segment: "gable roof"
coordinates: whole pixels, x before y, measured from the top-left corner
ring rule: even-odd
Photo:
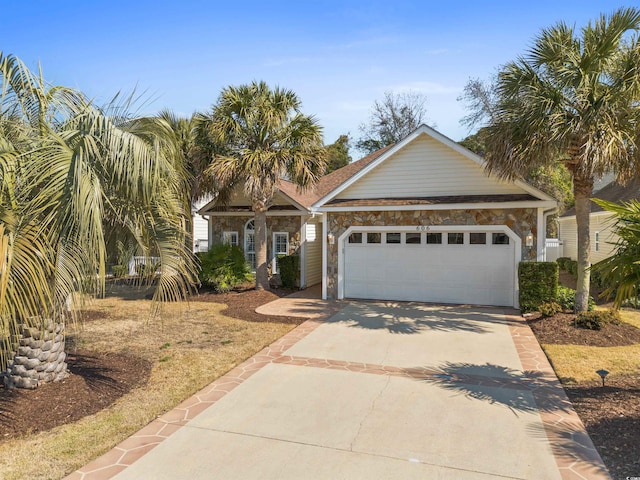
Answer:
[[[426,135],[461,155],[465,158],[472,161],[484,170],[485,168],[485,162],[483,158],[470,151],[461,145],[433,129],[425,125],[421,126],[398,143],[377,152],[377,156],[367,162],[364,166],[337,185],[331,190],[317,200],[312,206],[316,208],[326,205],[334,199],[341,193],[398,152],[421,136]],[[539,200],[557,202],[552,197],[538,189],[522,181],[518,180],[512,183],[532,196],[534,200]]]
[[[640,200],[640,179],[636,178],[629,181],[626,185],[622,185],[614,181],[608,184],[598,191],[593,194],[592,197],[616,203],[627,202],[635,200]],[[605,211],[601,206],[592,201],[591,204],[591,213],[595,213]],[[570,209],[560,216],[562,217],[569,217],[577,215],[576,214],[575,206]]]

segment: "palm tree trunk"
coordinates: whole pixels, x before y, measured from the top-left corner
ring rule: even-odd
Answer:
[[[269,289],[269,279],[267,263],[267,247],[266,242],[267,236],[266,213],[266,209],[260,207],[254,209],[255,215],[254,219],[255,233],[256,276],[256,282],[255,289],[260,290]]]
[[[593,178],[577,172],[573,178],[575,202],[577,230],[577,260],[578,264],[575,309],[576,313],[585,312],[588,308],[588,304],[590,284],[590,226],[591,198],[593,187]]]
[[[13,357],[8,363],[3,374],[5,388],[17,388],[34,389],[45,383],[60,381],[68,376],[66,360],[64,329],[64,323],[57,323],[50,321],[43,321],[43,325],[30,327],[21,324],[18,339],[17,348]]]

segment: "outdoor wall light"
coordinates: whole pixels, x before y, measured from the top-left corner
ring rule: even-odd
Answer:
[[[526,247],[533,247],[533,234],[530,229],[525,235],[525,243]]]
[[[335,242],[335,235],[333,233],[329,233],[327,236],[327,240],[330,245],[333,245]]]
[[[610,372],[605,369],[601,369],[596,371],[596,373],[601,377],[602,381],[602,387],[606,386],[605,385],[605,379],[606,377]]]

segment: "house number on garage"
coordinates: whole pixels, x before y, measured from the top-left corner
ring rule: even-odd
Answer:
[[[416,231],[427,231],[429,230],[429,226],[416,226]]]

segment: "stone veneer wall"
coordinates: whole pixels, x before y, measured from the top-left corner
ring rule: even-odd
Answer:
[[[289,232],[289,254],[294,254],[299,253],[301,242],[300,232],[301,216],[287,216],[267,216],[267,258],[269,261],[269,271],[271,271],[271,262],[273,247],[273,232]],[[213,227],[211,245],[221,244],[224,231],[237,231],[239,244],[244,250],[244,237],[245,225],[253,217],[245,216],[240,217],[220,216],[212,217]]]
[[[537,209],[526,209],[456,210],[415,211],[353,212],[328,213],[327,221],[328,232],[333,233],[336,240],[351,226],[401,226],[468,225],[506,225],[523,239],[523,247],[522,252],[523,260],[535,260],[536,256],[535,248],[531,249],[524,248],[524,235],[530,230],[534,236],[534,245],[537,245]],[[334,245],[327,245],[327,292],[328,298],[337,298],[338,244],[337,240]]]

